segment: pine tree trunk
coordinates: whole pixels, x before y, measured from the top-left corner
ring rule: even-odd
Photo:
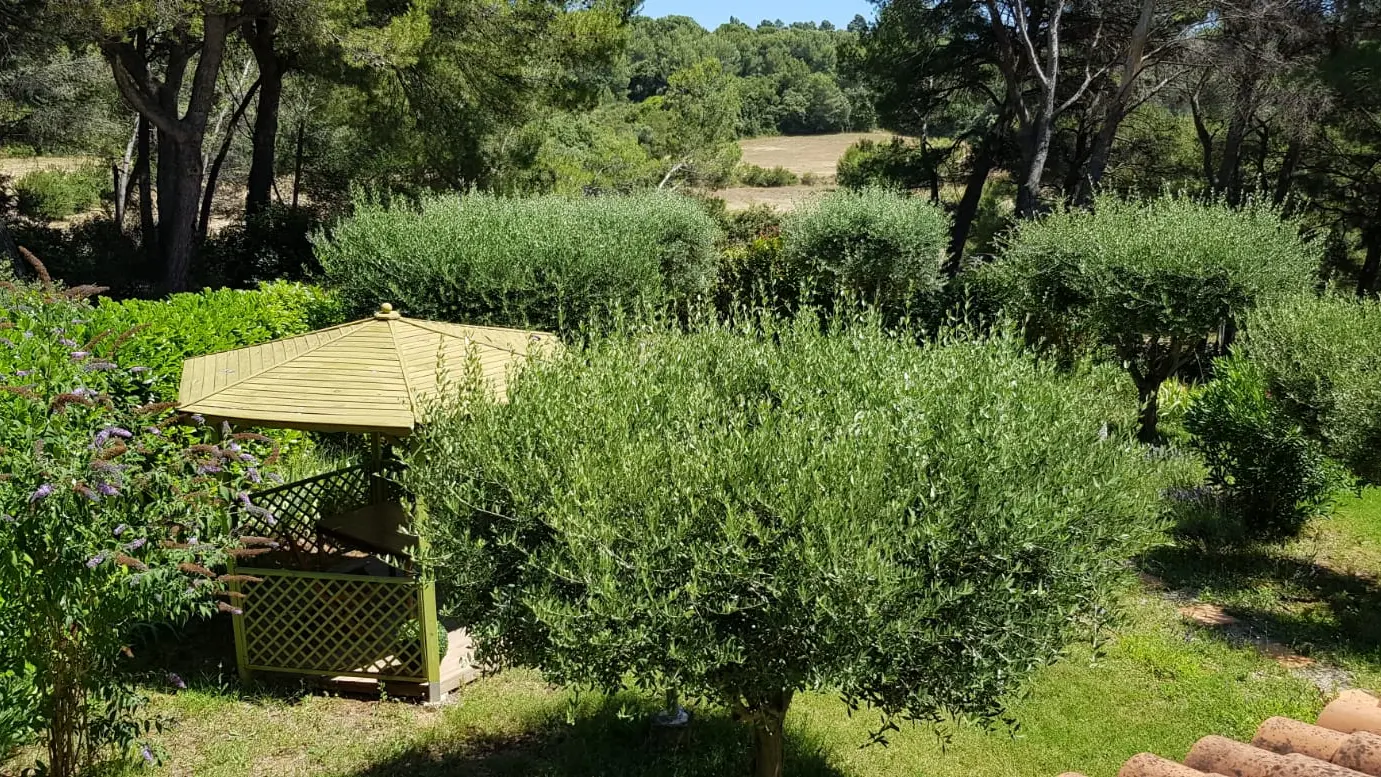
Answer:
[[[165,180],[171,188],[166,198],[160,190],[160,228],[165,266],[164,285],[167,292],[180,292],[190,290],[192,283],[192,261],[197,249],[199,232],[197,228],[202,180],[202,156],[200,144],[171,143],[170,147],[173,171],[167,176],[160,174],[160,187]],[[161,156],[160,166],[166,163]]]
[[[1019,182],[1016,203],[1016,213],[1019,218],[1032,218],[1039,214],[1040,207],[1040,193],[1045,164],[1048,157],[1052,133],[1052,122],[1046,111],[1041,111],[1033,120],[1024,142],[1022,176]]]
[[[994,132],[979,140],[973,153],[963,195],[955,210],[945,268],[946,274],[953,279],[961,270],[963,256],[969,233],[976,215],[986,183],[994,165],[995,156],[994,148],[999,140]]]
[[[754,721],[754,755],[753,772],[756,777],[782,777],[783,773],[785,736],[785,718],[793,695],[793,691],[781,691],[760,702],[755,712]]]
[[[157,227],[154,216],[153,187],[151,176],[152,132],[150,122],[142,116],[139,121],[137,150],[133,174],[137,182],[141,240],[145,255],[151,260],[158,255]]]
[[[252,138],[252,157],[247,186],[246,203],[246,216],[252,216],[268,208],[270,204],[275,176],[276,156],[276,142],[278,133],[284,73],[282,60],[273,48],[277,25],[272,18],[259,19],[243,29],[243,35],[254,54],[260,75],[260,87]]]

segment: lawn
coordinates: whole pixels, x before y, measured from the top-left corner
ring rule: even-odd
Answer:
[[[947,727],[943,737],[928,727],[904,725],[882,745],[865,746],[879,719],[866,710],[851,715],[830,693],[802,694],[790,712],[789,775],[929,775],[933,777],[1050,777],[1067,770],[1111,777],[1126,757],[1147,750],[1180,759],[1196,739],[1211,732],[1247,739],[1260,721],[1274,714],[1310,720],[1339,686],[1381,687],[1381,657],[1371,614],[1381,601],[1373,576],[1381,567],[1381,490],[1342,502],[1335,518],[1315,522],[1301,539],[1274,551],[1238,551],[1216,556],[1191,542],[1163,550],[1142,563],[1162,584],[1139,584],[1126,594],[1127,617],[1099,653],[1083,647],[1039,675],[1027,696],[1013,706],[1018,729],[987,732],[960,724]],[[225,635],[199,635],[178,654],[159,656],[186,668],[189,690],[172,693],[162,681],[151,687],[152,707],[165,722],[162,766],[129,772],[158,775],[360,775],[709,775],[744,773],[747,767],[745,731],[714,707],[696,707],[693,729],[683,740],[666,740],[647,725],[657,699],[630,694],[607,697],[552,688],[531,671],[508,671],[469,685],[441,708],[328,696],[284,687],[249,696],[239,691],[226,656],[208,656],[204,645]],[[1187,623],[1177,610],[1191,600],[1217,604],[1243,621],[1244,627],[1224,630]],[[1317,663],[1287,667],[1261,654],[1251,641],[1264,636],[1309,654]]]

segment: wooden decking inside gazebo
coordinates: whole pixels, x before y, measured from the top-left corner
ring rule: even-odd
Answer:
[[[424,696],[435,702],[472,676],[468,637],[462,627],[444,630],[437,618],[435,583],[419,574],[413,559],[423,538],[413,533],[411,519],[425,508],[400,491],[387,469],[385,448],[406,438],[451,378],[477,375],[500,398],[514,367],[557,346],[553,335],[519,330],[457,325],[404,318],[385,304],[373,317],[305,335],[185,361],[180,390],[180,409],[219,424],[368,434],[371,440],[370,461],[250,494],[249,505],[239,512],[239,534],[273,539],[278,546],[232,567],[232,590],[245,594],[234,622],[237,658],[242,678],[268,672],[312,676],[347,684],[384,685],[392,694]]]

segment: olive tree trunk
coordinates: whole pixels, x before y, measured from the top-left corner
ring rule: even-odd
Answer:
[[[749,713],[753,726],[754,744],[753,773],[755,777],[782,777],[785,751],[785,720],[794,692],[786,690],[769,694],[755,702]]]

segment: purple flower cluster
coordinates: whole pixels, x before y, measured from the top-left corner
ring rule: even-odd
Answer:
[[[114,528],[112,532],[114,537],[118,538],[126,531],[128,530],[128,526],[124,524],[119,524]]]
[[[169,672],[167,678],[170,684],[179,689],[186,690],[187,685],[183,679],[175,672]]]
[[[147,543],[147,539],[140,537],[128,543],[124,546],[127,552],[134,552],[141,548]]]
[[[103,447],[112,438],[129,439],[134,436],[129,430],[119,427],[110,426],[104,428],[97,432],[90,447],[96,449]]]
[[[99,554],[87,559],[86,565],[88,569],[94,569],[105,561],[104,555]]]
[[[47,498],[52,495],[54,488],[52,484],[45,484],[39,486],[31,495],[28,501],[30,505]]]
[[[100,360],[87,363],[83,369],[89,372],[94,371],[108,371],[118,369],[118,365],[109,361]]]

